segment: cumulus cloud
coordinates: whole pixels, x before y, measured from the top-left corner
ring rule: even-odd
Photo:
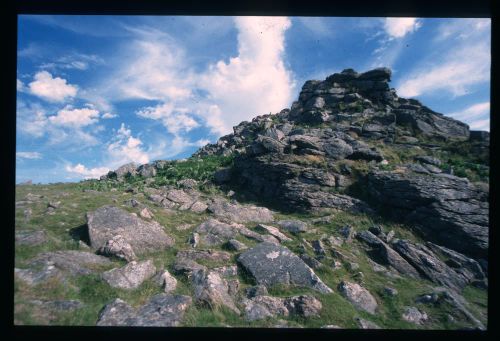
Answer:
[[[137,116],[156,120],[160,120],[167,130],[169,132],[176,135],[182,132],[187,132],[199,126],[199,123],[187,113],[189,109],[185,108],[174,108],[173,103],[166,103],[153,107],[147,107],[137,112]]]
[[[100,176],[107,174],[110,170],[111,169],[105,167],[101,167],[93,168],[89,169],[83,165],[79,163],[78,164],[74,166],[68,165],[64,168],[67,172],[81,176],[82,176],[86,179],[96,178],[100,178]]]
[[[111,163],[118,166],[129,162],[135,162],[141,164],[149,163],[149,155],[141,148],[142,142],[139,138],[132,136],[131,129],[127,129],[122,122],[121,126],[112,142],[109,143],[107,147],[107,151],[111,159]]]
[[[118,115],[116,114],[111,113],[107,112],[108,113],[104,113],[101,117],[103,119],[110,119],[118,117]]]
[[[23,82],[19,79],[17,79],[16,82],[16,88],[18,92],[23,92],[27,89],[26,88]]]
[[[16,158],[25,159],[40,159],[42,158],[42,154],[38,152],[16,152]]]
[[[201,78],[201,85],[210,95],[212,102],[208,108],[212,107],[213,112],[219,112],[218,118],[209,123],[214,131],[220,133],[227,133],[231,131],[231,127],[243,120],[247,120],[257,115],[280,111],[291,104],[294,83],[292,73],[286,69],[283,60],[285,49],[285,32],[292,25],[287,17],[237,17],[235,21],[238,32],[238,56],[229,59],[227,63],[222,60],[213,65],[209,69]],[[216,110],[213,105],[217,106]]]
[[[92,124],[98,122],[99,115],[99,111],[94,109],[88,108],[74,109],[70,107],[67,107],[57,112],[57,115],[49,117],[49,121],[54,124],[60,126],[64,126],[76,128],[81,127],[87,126]]]
[[[41,71],[35,74],[33,82],[29,83],[29,88],[31,93],[45,100],[52,102],[60,102],[64,101],[68,97],[74,97],[77,92],[77,86],[68,84],[66,80],[59,77],[53,77],[49,72],[45,71]]]
[[[384,22],[384,29],[389,37],[394,38],[402,38],[408,34],[413,32],[417,30],[421,27],[421,22],[416,18],[386,18]]]
[[[462,121],[466,123],[470,126],[470,129],[481,130],[490,130],[490,102],[481,102],[470,106],[461,111],[448,114],[453,118]]]

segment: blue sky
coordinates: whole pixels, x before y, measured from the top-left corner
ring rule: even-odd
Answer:
[[[231,132],[234,125],[262,114],[275,113],[291,106],[307,79],[324,79],[331,74],[350,67],[360,72],[385,65],[393,70],[391,85],[401,97],[416,98],[432,109],[468,123],[472,129],[489,130],[490,105],[491,19],[262,17],[102,16],[37,16],[21,15],[18,20],[16,182],[31,180],[35,183],[76,181],[99,176],[128,162],[145,163],[160,159],[176,159],[188,157],[201,146]]]

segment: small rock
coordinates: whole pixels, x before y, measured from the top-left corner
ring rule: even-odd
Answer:
[[[175,277],[170,274],[166,269],[161,276],[162,284],[165,293],[169,293],[175,290],[177,286],[177,281]]]
[[[239,315],[240,312],[229,293],[229,289],[227,281],[222,278],[217,272],[206,270],[198,270],[192,273],[192,281],[194,288],[194,293],[195,299],[199,302],[208,304],[212,309],[218,306],[225,306],[234,312]]]
[[[117,288],[129,290],[134,289],[138,287],[146,280],[150,278],[155,274],[156,270],[155,266],[151,260],[140,262],[133,261],[121,268],[117,268],[104,272],[102,275],[103,280],[107,282],[111,286]]]
[[[384,293],[388,295],[389,296],[393,297],[398,295],[398,291],[394,288],[388,287],[384,287]]]
[[[102,255],[109,256],[114,256],[125,260],[128,262],[130,262],[138,259],[134,252],[130,244],[120,235],[115,235],[112,239],[108,240],[105,245],[97,250],[97,253]]]
[[[394,230],[391,230],[388,234],[387,232],[386,238],[386,242],[389,243],[393,238],[395,234]]]
[[[339,231],[342,236],[345,240],[346,242],[350,242],[351,241],[355,231],[354,230],[351,226],[347,225],[343,227],[342,227]]]
[[[306,254],[301,254],[300,257],[305,263],[313,269],[317,269],[318,268],[322,265],[321,262],[310,256]]]
[[[298,296],[294,296],[286,299],[285,298],[284,303],[290,314],[304,317],[308,317],[319,316],[320,312],[321,312],[322,306],[321,302],[312,296],[308,295],[302,295]]]
[[[354,318],[361,329],[381,329],[378,325],[372,322],[358,317],[359,318]]]
[[[200,239],[199,233],[193,232],[190,237],[188,243],[194,248],[195,248],[199,245]]]
[[[139,214],[142,217],[148,219],[152,219],[153,217],[153,213],[146,207],[142,209]]]
[[[246,245],[239,241],[235,239],[230,239],[226,244],[228,249],[238,251],[244,250],[248,248]]]
[[[190,224],[182,224],[178,226],[177,225],[176,230],[181,231],[187,230],[188,229],[192,227],[194,225]]]
[[[404,312],[402,316],[403,319],[409,322],[420,325],[424,323],[428,318],[427,314],[419,309],[415,307],[406,307]]]
[[[347,262],[347,267],[349,271],[354,271],[359,269],[359,264],[354,262]]]
[[[196,213],[201,213],[206,211],[208,207],[209,206],[200,201],[195,201],[189,208],[189,210]]]
[[[300,233],[307,232],[308,228],[307,224],[305,222],[297,220],[282,220],[277,222],[277,223],[281,228],[286,230],[292,233],[296,234]]]
[[[352,283],[344,281],[342,281],[338,287],[339,292],[350,302],[357,308],[368,312],[374,314],[378,306],[377,302],[370,292],[356,283]]]
[[[315,240],[311,242],[311,244],[315,253],[319,256],[324,256],[326,255],[326,251],[323,244],[321,240]]]
[[[311,219],[311,223],[315,224],[328,224],[333,220],[334,216],[335,215],[330,215],[328,216],[327,216]]]
[[[19,245],[25,245],[34,246],[42,244],[46,242],[47,242],[47,236],[45,231],[43,230],[39,230],[37,231],[16,231],[15,238],[16,243]]]
[[[258,224],[256,228],[266,232],[279,239],[281,243],[282,242],[287,241],[291,241],[292,239],[286,236],[286,235],[279,231],[279,229],[275,227],[267,225],[262,224]]]
[[[258,296],[264,296],[268,295],[268,291],[266,287],[263,285],[257,285],[255,286],[249,287],[245,290],[247,298],[252,298]]]

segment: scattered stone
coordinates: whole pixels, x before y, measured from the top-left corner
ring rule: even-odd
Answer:
[[[188,243],[194,248],[195,248],[199,245],[200,241],[200,237],[198,233],[194,232],[193,232],[190,237]]]
[[[230,260],[231,254],[227,252],[222,251],[210,250],[179,250],[176,256],[177,258],[181,258],[193,260],[197,260],[201,259],[216,262],[227,262]]]
[[[164,270],[160,277],[161,279],[161,285],[164,289],[164,292],[168,294],[175,290],[177,286],[177,281],[175,277],[170,274],[167,270]]]
[[[229,293],[229,289],[227,281],[222,278],[217,272],[206,270],[196,270],[193,274],[191,279],[194,287],[194,297],[198,302],[207,304],[213,309],[219,306],[225,306],[234,312],[239,315],[240,312]]]
[[[192,227],[192,225],[190,224],[182,224],[178,226],[177,225],[176,230],[180,231],[184,231]]]
[[[245,290],[247,298],[252,298],[258,296],[266,296],[268,295],[268,291],[265,285],[257,285],[255,286],[249,287]]]
[[[151,219],[154,217],[153,213],[146,207],[139,212],[139,214],[142,218]]]
[[[347,265],[347,269],[350,271],[355,271],[359,269],[359,264],[355,262],[347,262],[346,265]]]
[[[215,245],[219,245],[233,238],[239,233],[240,229],[245,228],[244,225],[239,224],[235,223],[227,224],[219,221],[215,219],[209,219],[196,227],[195,232],[199,233],[201,241],[205,244],[211,246]]]
[[[286,236],[286,235],[279,231],[279,229],[275,227],[267,225],[262,224],[258,224],[260,225],[257,225],[257,228],[262,230],[263,231],[267,232],[273,236],[279,239],[280,242],[289,241],[293,240],[292,239]]]
[[[130,262],[138,259],[134,252],[131,246],[121,235],[117,234],[111,239],[106,242],[106,244],[97,250],[97,253],[106,256],[114,256],[125,260],[128,262]]]
[[[196,180],[187,178],[189,179],[186,179],[180,180],[176,183],[182,188],[189,189],[194,189],[196,188],[198,184]]]
[[[116,268],[102,273],[102,277],[111,287],[129,290],[138,288],[144,281],[152,277],[156,273],[156,268],[151,260],[139,262],[133,261],[121,268]]]
[[[29,302],[40,307],[44,309],[55,311],[71,311],[82,308],[83,304],[81,301],[77,300],[33,300]]]
[[[24,213],[24,216],[25,222],[29,222],[31,218],[32,214],[32,209],[30,208],[26,208],[23,213]]]
[[[233,297],[237,296],[240,287],[240,283],[238,279],[229,279],[227,280],[228,290],[228,294]]]
[[[138,201],[135,199],[134,198],[124,201],[124,204],[131,207],[137,207],[142,204]]]
[[[310,267],[313,269],[317,269],[318,268],[322,265],[321,262],[310,256],[306,254],[301,254],[299,257]]]
[[[192,303],[191,297],[182,295],[175,295],[159,294],[152,297],[147,303],[136,310],[121,299],[116,299],[104,307],[99,314],[97,326],[154,326],[161,327],[178,326],[182,319],[186,310]]]
[[[322,306],[321,302],[312,296],[308,295],[302,295],[298,296],[294,296],[289,298],[284,299],[284,304],[291,315],[296,315],[301,316],[306,318],[315,316],[319,316],[320,312],[321,312]]]
[[[288,316],[289,312],[284,303],[282,298],[260,295],[259,296],[255,296],[250,299],[243,298],[242,301],[244,308],[245,317],[247,321],[252,321],[264,319],[269,317],[284,316]]]
[[[373,322],[357,317],[355,319],[357,323],[361,329],[380,329],[382,328]]]
[[[20,231],[16,231],[15,238],[15,242],[19,245],[23,245],[34,246],[42,244],[46,242],[47,242],[47,236],[45,230],[30,231],[26,230],[22,230]]]
[[[45,197],[42,195],[38,195],[30,193],[29,193],[25,196],[25,200],[30,201],[37,201]]]
[[[239,241],[235,239],[230,239],[227,243],[227,248],[231,250],[240,251],[244,250],[248,248],[246,245]]]
[[[330,293],[333,291],[320,280],[310,267],[307,266],[299,257],[294,254],[287,248],[283,246],[270,243],[264,242],[241,254],[238,258],[238,262],[255,278],[257,283],[268,287],[277,284],[282,284],[289,285],[291,284],[309,287],[323,293]]]
[[[283,229],[295,234],[306,232],[308,231],[308,226],[305,222],[297,220],[282,220],[277,222],[278,225]]]
[[[311,219],[311,223],[317,225],[328,224],[333,220],[334,216],[335,215],[330,215],[328,216],[327,216]]]
[[[422,325],[425,321],[427,321],[428,317],[426,313],[415,307],[406,307],[402,316],[403,319],[407,321],[418,325]]]
[[[370,293],[370,292],[356,283],[352,283],[344,281],[342,281],[338,287],[339,292],[350,302],[357,308],[368,312],[374,315],[378,305],[376,300]]]
[[[135,254],[139,255],[147,252],[163,250],[170,247],[174,244],[174,239],[166,234],[162,226],[154,221],[148,222],[136,217],[121,209],[111,206],[103,206],[95,211],[87,213],[87,224],[91,248],[98,249],[105,245],[107,241],[111,239],[116,235],[121,235],[124,239],[132,248]]]
[[[263,223],[267,223],[273,221],[274,219],[272,212],[267,208],[248,205],[233,204],[223,200],[213,200],[208,206],[208,210],[212,213],[217,217],[228,219],[235,222],[239,223],[256,222]]]
[[[393,297],[398,295],[398,291],[394,288],[390,287],[385,286],[387,287],[384,287],[384,293],[388,295],[389,296]]]
[[[200,201],[195,201],[189,208],[189,210],[196,213],[201,213],[206,211],[208,207],[208,205]]]
[[[108,258],[88,252],[76,251],[69,251],[43,252],[28,262],[28,269],[15,269],[15,272],[18,277],[29,285],[35,285],[56,278],[60,280],[65,280],[66,275],[76,276],[77,275],[88,275],[97,272],[96,268],[103,266],[108,266],[112,264]]]
[[[391,231],[387,233],[386,238],[386,243],[389,243],[393,238],[395,234],[395,233],[392,229]]]
[[[220,276],[225,277],[237,276],[237,266],[235,265],[231,265],[233,266],[225,266],[214,268],[211,270],[220,274]]]
[[[198,270],[206,269],[206,267],[202,265],[199,264],[191,259],[181,258],[177,257],[173,265],[173,269],[175,273],[188,275],[187,276],[188,278],[191,277],[192,273]]]
[[[343,227],[339,230],[339,231],[342,236],[346,242],[350,242],[355,233],[354,229],[351,226],[347,225]]]
[[[326,251],[323,244],[321,240],[315,240],[311,242],[311,244],[315,253],[319,256],[323,257],[326,255]]]

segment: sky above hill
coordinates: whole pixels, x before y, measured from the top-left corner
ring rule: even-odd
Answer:
[[[467,123],[472,130],[489,130],[490,105],[491,19],[277,17],[101,16],[71,16],[23,15],[18,18],[16,154],[16,183],[31,179],[35,183],[76,181],[99,176],[128,162],[145,163],[160,159],[178,159],[188,157],[201,146],[231,132],[234,125],[259,115],[274,113],[291,106],[305,81],[311,79],[323,80],[331,74],[350,67],[359,72],[382,66],[392,68],[392,85],[400,97],[415,98],[432,109]]]

